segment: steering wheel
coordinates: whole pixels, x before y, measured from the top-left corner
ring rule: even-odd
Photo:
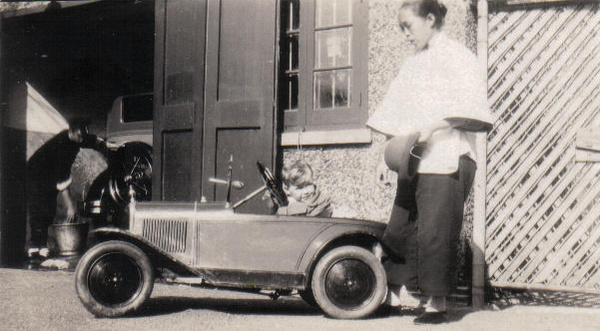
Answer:
[[[288,202],[287,195],[277,185],[274,177],[270,170],[266,167],[260,162],[257,162],[258,169],[264,183],[270,194],[276,201],[279,206],[287,206]]]

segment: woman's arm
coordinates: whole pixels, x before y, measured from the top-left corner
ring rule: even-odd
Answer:
[[[77,211],[75,202],[74,202],[69,193],[69,189],[65,187],[65,189],[59,191],[59,194],[61,198],[64,202],[67,209],[66,214],[67,222],[70,223],[75,222],[76,218]]]
[[[429,141],[429,140],[436,131],[453,127],[453,125],[449,122],[445,120],[441,120],[441,121],[435,123],[425,128],[420,131],[420,135],[418,141],[418,143],[425,143]]]

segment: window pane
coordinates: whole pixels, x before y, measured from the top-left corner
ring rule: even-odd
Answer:
[[[288,43],[288,66],[287,64],[288,70],[296,70],[298,69],[299,59],[298,60],[299,51],[298,36],[296,35],[292,35],[294,36],[290,36]]]
[[[281,21],[284,32],[294,31],[299,29],[299,11],[300,5],[299,0],[281,0]]]
[[[300,4],[299,0],[281,0],[281,42],[279,71],[279,108],[288,111],[297,111],[299,87],[298,83],[299,65],[299,8]]]
[[[315,69],[319,69],[328,68],[350,66],[351,64],[351,51],[352,47],[351,43],[352,37],[352,28],[341,28],[331,30],[319,31],[315,32]]]
[[[299,29],[300,21],[299,17],[300,9],[300,4],[299,0],[291,0],[290,11],[292,18],[290,21],[291,25],[290,28],[293,30],[297,30]]]
[[[133,96],[123,97],[122,102],[122,121],[125,123],[145,121],[149,121],[153,120],[153,94],[145,94],[143,95],[139,95]]]
[[[350,77],[353,70],[349,69],[342,70],[318,72],[314,73],[315,98],[315,108],[323,109],[342,108],[350,107],[350,97],[349,93],[351,86],[351,81]]]
[[[293,35],[291,36],[287,36],[282,42],[280,53],[280,66],[281,70],[285,73],[289,73],[291,71],[297,71],[299,62],[299,55],[298,35]]]
[[[331,26],[350,24],[352,23],[352,0],[317,0],[316,17],[316,28]]]
[[[280,94],[280,100],[281,108],[287,111],[293,110],[297,110],[298,106],[298,75],[286,75],[281,85]]]

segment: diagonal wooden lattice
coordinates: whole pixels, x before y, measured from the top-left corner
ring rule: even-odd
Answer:
[[[571,290],[600,294],[600,162],[575,162],[576,134],[583,129],[597,127],[600,131],[600,5],[596,3],[570,5],[504,9],[490,12],[488,36],[489,45],[488,68],[489,103],[498,120],[488,137],[488,153],[486,237],[486,258],[491,284]]]

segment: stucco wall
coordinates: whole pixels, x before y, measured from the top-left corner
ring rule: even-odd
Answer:
[[[331,197],[334,208],[334,216],[361,218],[387,222],[396,187],[382,187],[377,184],[375,170],[383,148],[385,139],[381,134],[373,133],[373,142],[367,145],[309,146],[284,149],[284,163],[302,159],[310,163],[316,174],[316,181],[320,188]],[[368,99],[369,115],[373,112],[383,97],[389,84],[411,51],[398,26],[397,13],[401,2],[397,0],[369,0],[369,56]],[[443,30],[450,36],[461,41],[474,51],[476,44],[476,19],[470,5],[472,0],[445,0],[448,12]]]

